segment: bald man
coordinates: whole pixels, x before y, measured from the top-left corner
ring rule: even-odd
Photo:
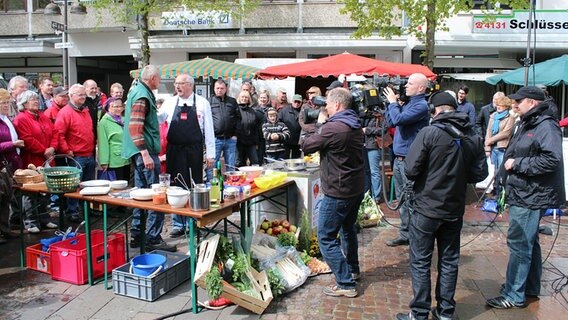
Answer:
[[[102,104],[101,103],[101,98],[98,92],[98,85],[94,80],[90,79],[84,82],[83,85],[85,88],[87,96],[85,101],[84,106],[88,107],[89,113],[91,117],[93,129],[94,139],[95,146],[96,145],[98,114],[98,112],[101,108]]]
[[[390,125],[396,127],[393,146],[395,158],[392,168],[395,181],[395,189],[398,197],[400,197],[408,180],[405,174],[405,160],[410,146],[421,129],[428,126],[430,118],[427,103],[425,99],[425,93],[429,84],[428,79],[423,74],[415,73],[410,76],[406,85],[406,94],[409,98],[408,102],[402,106],[397,101],[398,97],[392,89],[388,87],[384,89],[384,93],[389,102],[387,110],[387,119]],[[412,209],[407,200],[400,206],[400,215],[401,221],[398,238],[387,241],[387,246],[393,246],[408,245],[408,231],[409,217]]]

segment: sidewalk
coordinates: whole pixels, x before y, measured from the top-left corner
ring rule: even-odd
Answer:
[[[168,319],[327,319],[394,319],[397,312],[407,312],[409,302],[412,297],[407,247],[390,248],[385,245],[385,241],[396,236],[398,230],[390,226],[363,229],[359,237],[362,278],[358,285],[359,296],[353,299],[328,297],[322,294],[323,287],[333,282],[332,275],[324,275],[309,279],[302,287],[272,302],[261,318],[240,307],[233,306],[220,311],[204,311],[198,314],[185,313]],[[502,310],[489,309],[485,305],[485,299],[496,296],[505,276],[508,254],[506,243],[506,217],[499,217],[495,225],[487,227],[493,215],[487,215],[468,205],[462,236],[462,246],[459,276],[456,298],[457,306],[456,319],[558,319],[568,312],[568,288],[563,288],[560,294],[555,294],[553,288],[555,281],[561,277],[556,269],[568,272],[568,235],[566,226],[562,226],[552,252],[550,249],[555,238],[557,227],[553,226],[554,236],[541,236],[543,259],[551,252],[543,271],[543,295],[538,299],[532,299],[526,309]],[[51,280],[50,276],[38,272],[21,270],[18,266],[18,240],[12,240],[10,244],[1,246],[4,253],[0,259],[0,319],[155,319],[190,307],[189,282],[183,284],[154,302],[148,302],[112,294],[112,290],[105,290],[103,284],[78,286]],[[398,225],[395,213],[385,210],[388,221]],[[177,239],[166,239],[179,244],[181,252],[187,252],[187,244]],[[198,297],[205,300],[205,293],[201,289]],[[28,235],[28,243],[35,241]],[[433,280],[438,275],[433,271]]]

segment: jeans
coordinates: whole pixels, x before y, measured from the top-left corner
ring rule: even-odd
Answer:
[[[236,139],[230,138],[215,138],[215,148],[216,152],[215,161],[215,169],[217,163],[221,158],[221,154],[222,152],[225,162],[225,171],[231,171],[235,170],[237,152],[236,145],[237,142]],[[213,168],[206,169],[207,175],[207,179],[210,181],[213,177]]]
[[[495,147],[491,149],[490,158],[491,162],[494,166],[495,170],[495,174],[497,174],[499,171],[500,166],[502,165],[505,151],[504,149],[499,149]],[[498,196],[500,191],[499,177],[500,176],[496,175],[494,181],[493,186],[494,193]]]
[[[521,304],[525,302],[525,294],[539,295],[542,271],[542,263],[541,250],[538,232],[540,219],[546,210],[533,210],[512,205],[509,209],[509,226],[507,238],[507,243],[510,253],[507,269],[505,285],[500,294],[512,302]]]
[[[371,188],[373,199],[378,202],[382,197],[381,182],[382,184],[381,177],[380,169],[381,153],[381,149],[367,149],[367,153],[369,168],[370,170]]]
[[[84,181],[95,180],[95,172],[96,164],[94,156],[77,156],[73,159],[82,166],[82,171],[80,180]],[[67,199],[67,205],[66,216],[74,216],[79,214],[79,201],[76,199]]]
[[[160,166],[160,162],[157,155],[151,155],[154,165],[154,169],[150,170],[146,169],[142,160],[142,156],[138,153],[132,157],[134,164],[135,171],[134,172],[134,186],[140,188],[150,188],[152,183],[159,183]],[[164,222],[164,213],[156,212],[151,210],[147,210],[146,237],[146,243],[155,243],[161,241],[161,235],[160,237]],[[133,217],[131,227],[131,234],[133,238],[138,238],[140,235],[140,217],[142,213],[142,209],[135,208],[133,211]]]
[[[434,242],[436,241],[438,256],[438,274],[435,291],[438,311],[440,315],[451,318],[454,313],[456,304],[454,298],[458,273],[458,268],[460,252],[460,234],[463,223],[463,218],[447,220],[429,218],[415,211],[410,218],[409,230],[410,266],[414,298],[410,303],[410,307],[414,316],[418,319],[423,319],[427,320],[431,309],[431,275],[430,270],[434,248]]]
[[[237,144],[238,156],[238,166],[247,166],[247,160],[249,160],[251,166],[252,165],[259,165],[260,163],[258,159],[257,145],[251,145]]]
[[[339,199],[324,195],[321,203],[318,221],[318,239],[321,253],[335,275],[337,286],[343,289],[353,289],[357,286],[352,278],[351,273],[360,273],[359,263],[357,235],[355,225],[358,209],[363,198],[363,194],[347,199]],[[339,232],[341,245],[336,237]]]
[[[408,182],[408,180],[405,174],[405,164],[404,160],[401,160],[395,157],[393,169],[393,174],[395,181],[395,188],[397,196],[400,202],[401,197],[404,187]],[[399,232],[399,237],[405,240],[408,240],[408,232],[409,218],[412,213],[412,208],[409,201],[405,201],[401,206],[399,211],[401,220]]]

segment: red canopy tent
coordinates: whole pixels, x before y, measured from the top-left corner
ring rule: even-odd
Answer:
[[[370,76],[376,75],[383,76],[396,76],[407,77],[414,73],[423,73],[429,80],[434,80],[436,76],[428,67],[420,65],[389,62],[364,57],[348,53],[343,53],[314,60],[296,63],[268,67],[255,73],[257,78],[268,80],[275,79],[283,79],[287,77],[338,77],[342,74],[347,76],[352,74]]]

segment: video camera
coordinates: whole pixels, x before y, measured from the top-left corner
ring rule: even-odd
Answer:
[[[405,85],[406,85],[409,79],[397,77],[390,77],[378,76],[374,75],[373,80],[374,86],[378,88],[382,98],[385,102],[387,100],[383,93],[383,89],[389,87],[395,92],[395,94],[399,95],[399,100],[405,103],[408,101],[408,96],[406,96],[406,89]]]

